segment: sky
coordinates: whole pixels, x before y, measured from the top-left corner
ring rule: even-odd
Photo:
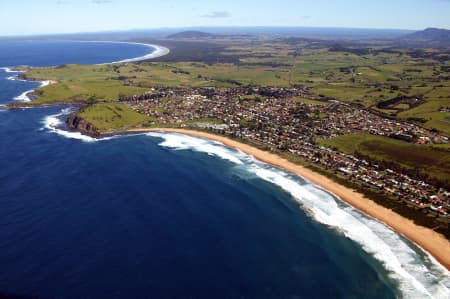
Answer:
[[[419,30],[434,27],[450,29],[450,0],[283,0],[161,0],[157,1],[149,0],[0,0],[0,36],[107,31],[114,30],[147,29],[173,27],[218,26],[290,26],[399,29],[410,29]]]

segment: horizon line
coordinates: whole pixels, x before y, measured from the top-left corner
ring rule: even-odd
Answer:
[[[229,29],[246,28],[256,28],[254,29],[261,28],[300,29],[300,28],[307,29],[337,29],[354,30],[393,31],[408,31],[412,32],[419,31],[431,28],[439,29],[450,30],[450,29],[434,27],[432,26],[421,29],[413,29],[391,28],[379,28],[357,27],[346,27],[314,26],[290,26],[268,25],[243,26],[239,25],[236,25],[234,26],[193,26],[171,27],[167,26],[161,27],[141,28],[123,29],[114,29],[94,31],[81,31],[65,32],[43,33],[21,34],[14,34],[0,35],[0,38],[29,37],[37,37],[61,35],[93,34],[110,33],[122,33],[138,31],[156,31],[160,30],[193,29],[197,28],[208,29],[224,29],[231,28]]]

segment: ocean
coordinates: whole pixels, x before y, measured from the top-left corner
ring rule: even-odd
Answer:
[[[300,178],[258,161],[252,157],[216,142],[174,133],[152,133],[113,137],[97,140],[65,129],[64,118],[76,108],[67,106],[15,110],[0,110],[0,295],[37,298],[450,298],[450,274],[423,250],[382,224],[362,214],[325,191]],[[123,60],[148,55],[149,47],[133,44],[29,41],[0,44],[0,68],[21,65],[44,66],[71,63],[92,64]],[[16,80],[17,73],[4,68],[0,70],[0,104],[23,100],[23,93],[38,87],[41,83]]]

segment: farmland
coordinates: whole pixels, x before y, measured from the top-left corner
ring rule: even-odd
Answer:
[[[79,112],[78,116],[84,119],[88,119],[90,123],[100,130],[106,130],[125,129],[128,127],[134,127],[146,125],[153,120],[152,118],[138,113],[130,109],[127,105],[114,103],[105,103],[86,107]]]
[[[450,182],[450,154],[445,150],[427,146],[414,145],[406,142],[384,137],[365,134],[350,134],[348,135],[342,135],[333,139],[321,140],[317,143],[324,146],[337,149],[342,152],[349,154],[357,154],[369,157],[375,161],[391,163],[397,164],[401,167],[411,170],[416,170],[423,173],[427,173],[431,177],[445,181]]]

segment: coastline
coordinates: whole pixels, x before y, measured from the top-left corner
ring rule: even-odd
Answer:
[[[418,245],[432,256],[443,266],[450,271],[450,255],[448,255],[450,248],[450,243],[445,237],[431,229],[421,226],[389,209],[377,204],[363,195],[349,188],[339,184],[327,177],[313,171],[303,166],[295,164],[275,154],[261,150],[246,144],[231,139],[226,137],[199,131],[175,128],[150,128],[146,129],[130,129],[123,133],[135,133],[154,132],[177,133],[184,134],[220,142],[227,146],[241,151],[256,158],[258,160],[295,174],[326,190],[341,200],[349,204],[363,213],[384,223],[398,233],[404,236]]]
[[[150,44],[133,42],[95,41],[77,41],[75,42],[108,43],[122,44],[137,45],[142,45],[155,50],[143,56],[121,60],[119,61],[103,63],[96,65],[103,65],[121,63],[139,62],[140,61],[161,57],[169,54],[171,49],[158,45]],[[37,88],[41,88],[59,82],[52,80],[37,80],[33,82],[41,82],[41,86],[25,91],[19,95],[13,98],[13,100],[19,102],[28,103],[32,101],[32,100],[28,95],[33,93]],[[14,73],[15,75],[9,77],[6,79],[12,81],[19,80],[31,82],[34,80],[23,80],[18,78],[17,73],[22,73],[25,71],[16,70],[12,67],[0,67],[0,69],[7,73]]]
[[[152,59],[164,56],[169,54],[170,53],[170,49],[162,46],[152,44],[138,43],[128,43],[126,44],[144,45],[156,49],[152,52],[146,55],[139,57],[127,59],[115,62],[111,62],[114,63],[123,63],[136,62],[149,59]]]
[[[32,90],[28,90],[13,98],[13,100],[26,103],[30,102],[33,100],[28,96],[31,94],[36,90],[34,89],[30,89]],[[42,81],[34,81],[42,84],[38,87],[36,88],[41,88],[47,86],[51,84],[56,84],[57,82],[58,81],[50,80],[46,80]],[[9,79],[12,80],[17,80],[15,79]]]
[[[52,84],[56,84],[58,82],[54,80],[35,80],[37,81],[32,80],[28,80],[20,79],[17,75],[24,72],[25,71],[18,70],[14,70],[14,68],[6,67],[0,67],[0,70],[2,70],[7,73],[13,73],[14,75],[6,78],[6,80],[14,81],[35,82],[39,82],[41,85],[33,89],[27,90],[23,92],[19,95],[13,98],[13,100],[19,102],[28,103],[32,101],[32,99],[28,96],[31,94],[38,88],[41,88]]]
[[[170,49],[159,45],[143,43],[135,42],[130,42],[110,41],[82,41],[80,42],[110,43],[121,44],[138,45],[142,45],[154,49],[154,51],[143,56],[125,59],[123,60],[111,62],[96,64],[99,65],[103,65],[119,63],[124,63],[137,62],[145,60],[152,59],[164,56],[169,54],[170,53]]]

